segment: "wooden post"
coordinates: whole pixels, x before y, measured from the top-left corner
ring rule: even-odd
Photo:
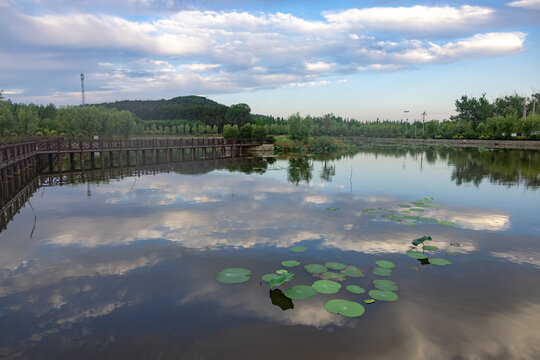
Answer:
[[[75,168],[74,153],[72,152],[69,153],[70,161],[70,170],[74,170]]]
[[[105,154],[103,150],[103,142],[104,141],[100,140],[100,148],[101,150],[100,155],[101,169],[104,169],[105,167],[105,163],[104,154]]]
[[[114,155],[113,151],[109,151],[109,167],[112,168],[113,166],[113,156],[114,158],[113,153]]]
[[[157,140],[153,139],[152,157],[152,164],[155,165],[156,163],[156,146],[155,141]]]
[[[93,151],[90,153],[91,169],[94,169],[95,165],[95,154]]]
[[[84,163],[84,157],[82,141],[79,141],[80,160],[80,163],[81,171],[85,170]]]
[[[139,141],[137,138],[136,143],[136,156],[135,154],[136,162],[136,167],[140,166],[139,165]]]

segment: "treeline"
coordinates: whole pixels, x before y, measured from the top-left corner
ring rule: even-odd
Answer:
[[[514,95],[502,97],[490,102],[484,95],[479,98],[464,96],[454,102],[457,115],[445,120],[417,121],[412,122],[380,120],[364,122],[344,118],[331,114],[315,117],[294,114],[286,118],[251,114],[251,108],[246,104],[226,106],[200,96],[179,97],[168,100],[146,101],[122,101],[97,105],[57,107],[53,105],[15,104],[8,100],[4,100],[0,91],[0,137],[7,138],[30,136],[55,136],[88,137],[98,135],[102,137],[157,136],[193,136],[222,134],[226,137],[260,137],[286,135],[292,140],[307,142],[311,137],[354,136],[377,137],[468,139],[540,139],[540,94],[536,93],[527,98]]]
[[[51,104],[46,106],[38,105],[13,104],[9,101],[0,101],[0,136],[4,138],[12,138],[28,136],[51,136],[91,137],[96,134],[102,137],[129,137],[141,131],[141,129],[137,124],[135,117],[128,111],[121,111],[95,106],[70,106],[58,108]]]

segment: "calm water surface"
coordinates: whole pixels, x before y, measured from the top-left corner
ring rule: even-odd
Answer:
[[[383,359],[540,359],[540,156],[539,152],[388,148],[364,150],[354,155],[332,158],[286,156],[185,164],[165,168],[86,173],[82,184],[82,174],[70,174],[57,186],[58,178],[41,177],[40,187],[0,235],[0,358],[19,359]],[[366,276],[343,280],[341,290],[335,295],[318,294],[309,299],[289,301],[280,296],[269,297],[269,287],[260,277],[282,268],[281,260],[299,260],[302,265],[288,269],[296,275],[288,285],[310,285],[317,279],[302,266],[336,261],[361,268]],[[353,319],[327,312],[323,305],[330,299],[339,298],[362,302],[370,295],[349,293],[344,287],[353,283],[370,291],[377,277],[397,281],[399,300],[365,305],[365,314]],[[452,260],[449,266],[426,265],[406,255],[413,239],[429,234],[438,250],[429,256]],[[251,280],[241,284],[223,284],[216,281],[216,273],[231,266],[251,269]],[[431,196],[440,207],[425,207],[423,212],[402,213],[400,205]],[[418,220],[409,225],[390,219],[395,213],[456,223],[456,227]],[[391,260],[396,266],[389,278],[372,274],[376,260]],[[304,253],[292,253],[288,248],[297,244],[308,248]]]

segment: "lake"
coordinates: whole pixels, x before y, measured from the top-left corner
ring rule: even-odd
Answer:
[[[28,201],[0,234],[0,358],[19,359],[470,359],[539,359],[540,351],[540,151],[502,151],[391,147],[367,147],[354,154],[315,156],[286,155],[189,162],[176,165],[64,174],[61,187],[57,174],[37,178]],[[342,286],[330,294],[318,292],[303,300],[287,298],[294,286],[311,284],[327,278]],[[342,299],[362,305],[364,314],[350,318],[327,310],[329,300]],[[232,268],[249,269],[249,279],[241,283],[222,283],[215,278],[221,270]],[[272,290],[262,276],[284,268],[295,277]],[[398,290],[374,292],[378,280],[390,280]],[[304,265],[323,265],[323,273],[308,272]],[[425,249],[411,242],[426,235]],[[285,268],[281,262],[294,259],[301,264]],[[306,247],[304,252],[290,251],[293,246]],[[390,293],[398,296],[387,301],[380,299]],[[347,315],[347,307],[337,310]],[[377,296],[374,303],[364,302]]]

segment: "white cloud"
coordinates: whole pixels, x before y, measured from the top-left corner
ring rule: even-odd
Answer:
[[[390,30],[406,31],[415,30],[433,31],[454,30],[458,29],[462,26],[487,20],[493,15],[494,10],[486,7],[472,6],[465,5],[459,8],[448,6],[435,7],[418,5],[410,7],[377,7],[361,9],[350,9],[339,12],[326,12],[322,15],[330,22],[344,28],[372,28]]]
[[[508,6],[525,8],[527,9],[540,10],[540,0],[521,0],[517,1],[511,2],[507,4]]]
[[[328,63],[321,61],[317,61],[319,62],[307,62],[304,64],[306,69],[307,70],[311,72],[326,72],[331,70],[333,66],[333,64]]]
[[[409,66],[452,61],[484,56],[502,56],[524,51],[526,34],[519,32],[477,34],[466,39],[441,43],[429,42],[430,34],[443,32],[447,35],[464,32],[492,18],[493,10],[487,7],[471,6],[447,6],[377,7],[323,13],[323,20],[315,21],[284,13],[224,11],[182,11],[153,20],[137,21],[117,16],[82,13],[31,15],[21,13],[8,5],[0,15],[0,21],[17,43],[17,49],[27,49],[34,56],[21,56],[14,50],[0,52],[0,75],[30,68],[45,71],[51,70],[69,72],[78,71],[82,65],[74,64],[72,57],[91,53],[93,71],[85,71],[90,87],[86,94],[90,102],[140,98],[142,94],[156,94],[157,99],[183,92],[213,94],[282,86],[319,86],[329,84],[322,76],[345,74],[355,71],[396,71]],[[15,94],[18,100],[69,103],[78,103],[80,95],[71,88],[57,89],[50,85],[44,94]],[[401,32],[399,39],[370,34],[371,30],[395,30]],[[18,83],[3,85],[7,87],[23,87]]]
[[[425,63],[444,62],[474,57],[479,57],[503,55],[513,54],[523,51],[526,34],[519,32],[507,32],[503,33],[495,33],[477,34],[471,37],[455,42],[450,42],[444,45],[438,45],[430,42],[428,46],[416,45],[416,47],[395,55],[395,59],[406,64],[418,64]]]

